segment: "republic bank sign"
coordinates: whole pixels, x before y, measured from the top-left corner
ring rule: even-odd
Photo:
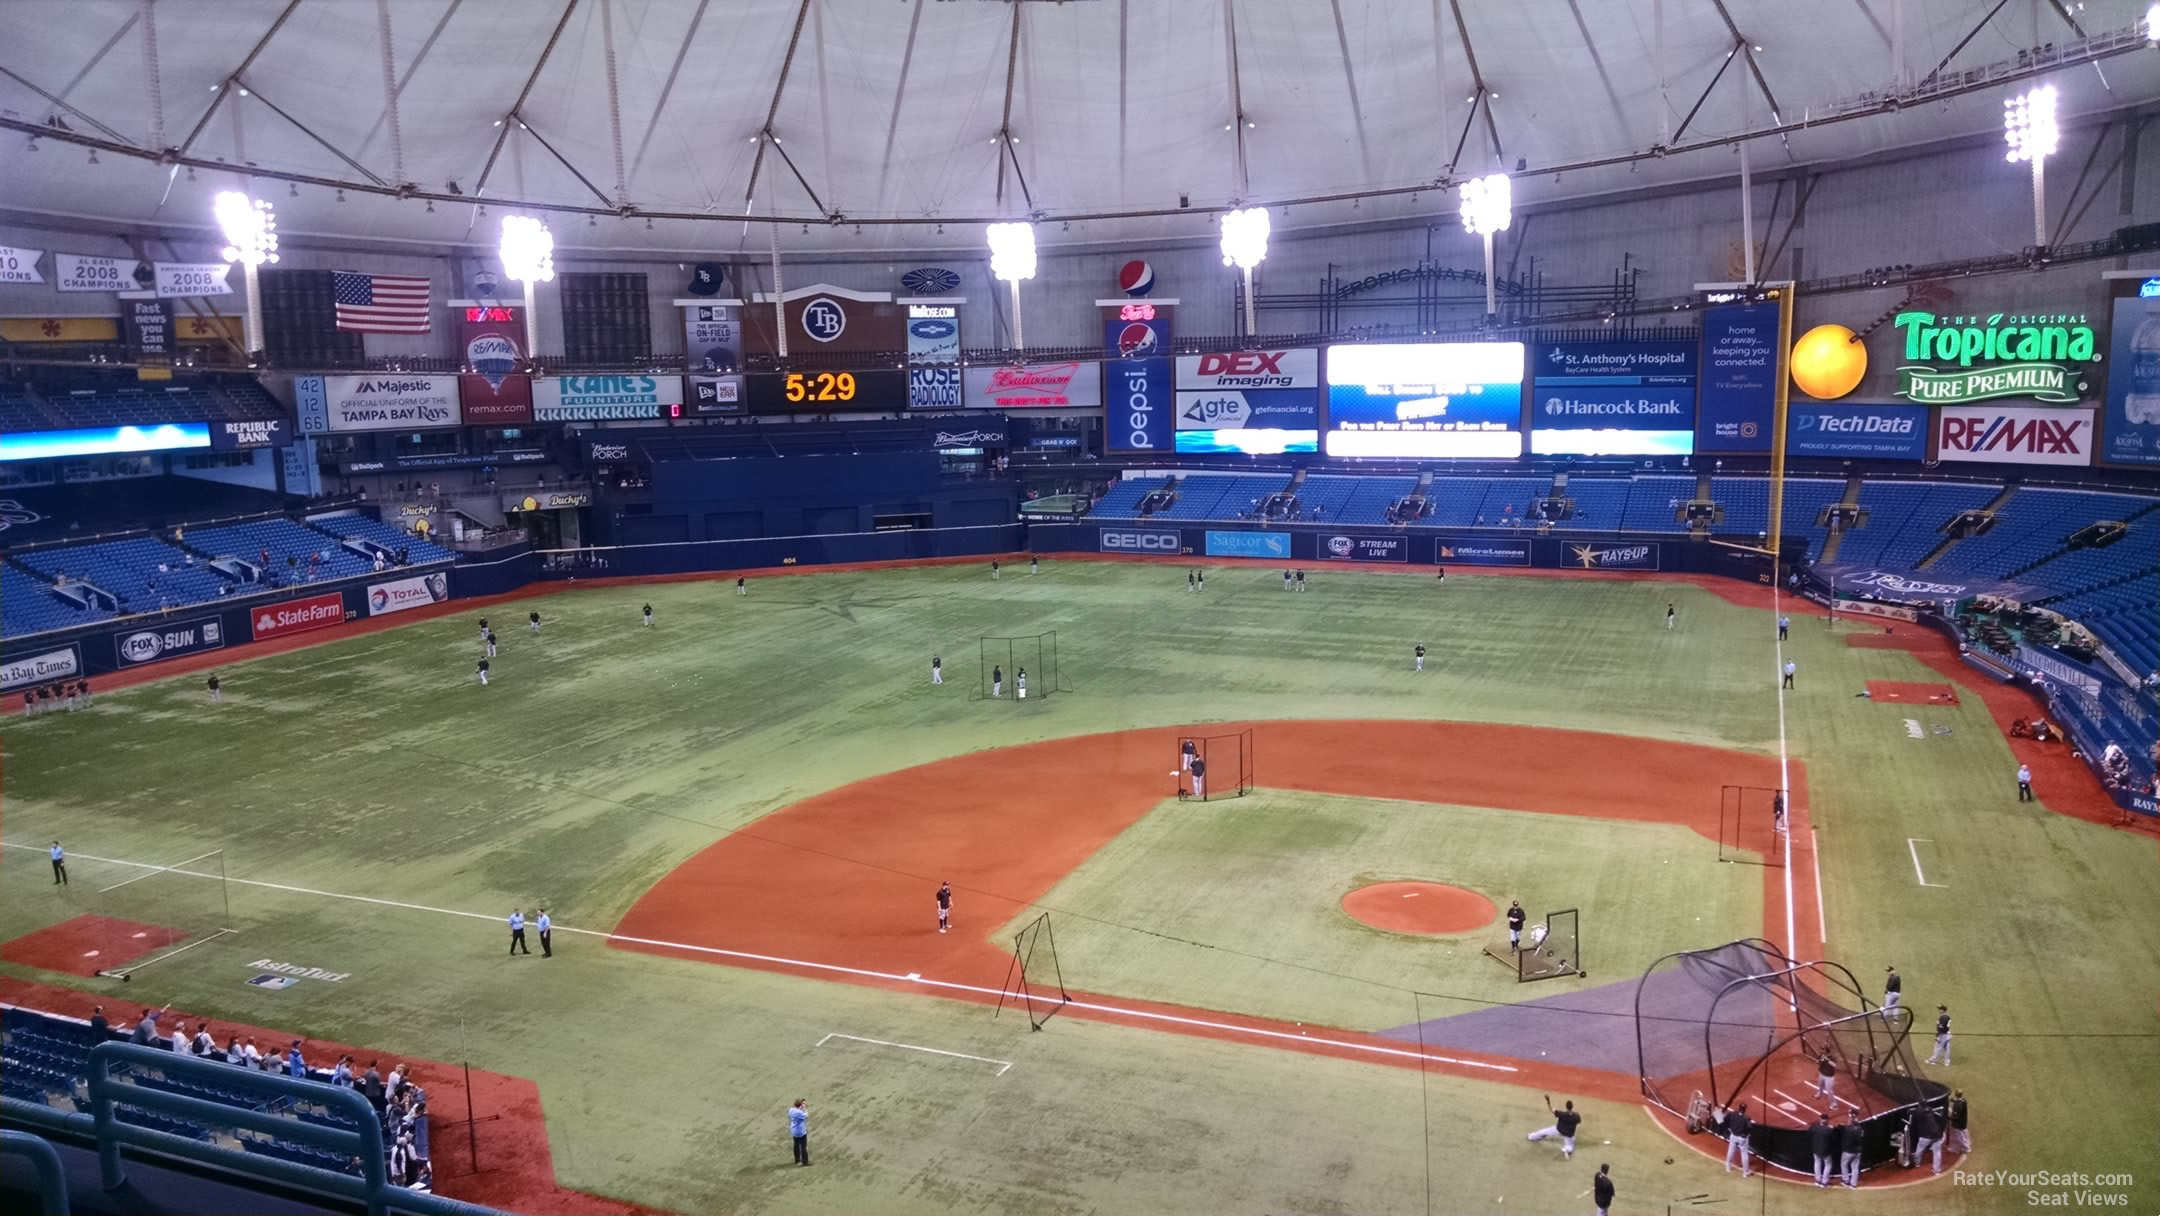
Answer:
[[[2076,403],[2087,389],[2086,370],[2096,359],[2096,334],[2083,315],[2041,314],[1940,317],[1920,310],[1897,313],[1893,324],[1904,332],[1903,363],[1897,370],[1896,396],[1921,404],[1944,405],[2014,397],[2050,403]]]

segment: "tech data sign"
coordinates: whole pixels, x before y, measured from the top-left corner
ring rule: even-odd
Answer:
[[[1939,460],[2011,464],[2039,464],[2083,467],[2091,464],[2095,445],[2094,410],[2087,408],[2059,408],[2006,406],[1950,407],[1939,409],[1935,423],[1935,444]]]
[[[1896,315],[1894,325],[1905,333],[1903,356],[1906,362],[1898,368],[1895,395],[1918,403],[1944,405],[2011,396],[2055,403],[2077,403],[2089,386],[2084,366],[2095,362],[2096,335],[2083,314],[2003,314],[1941,317],[1922,311],[1906,311]]]

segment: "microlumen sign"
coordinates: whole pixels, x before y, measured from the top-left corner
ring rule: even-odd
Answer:
[[[1952,404],[2006,397],[2020,397],[2051,403],[2077,403],[2087,387],[2081,368],[2070,367],[2095,361],[2096,334],[2083,315],[2043,314],[1938,317],[1929,312],[1907,311],[1896,315],[1894,325],[1905,332],[1903,355],[1906,363],[1898,368],[1895,395],[1922,404]]]

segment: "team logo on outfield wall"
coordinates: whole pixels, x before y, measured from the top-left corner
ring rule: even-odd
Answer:
[[[1653,570],[1658,568],[1658,549],[1653,545],[1569,544],[1567,548],[1569,564],[1585,569],[1642,569]]]

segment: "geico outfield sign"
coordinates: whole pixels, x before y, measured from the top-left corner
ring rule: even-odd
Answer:
[[[1950,404],[2012,396],[2056,403],[2076,403],[2087,387],[2081,369],[2065,365],[2091,363],[2095,360],[2096,335],[2084,316],[2069,314],[2005,314],[1942,317],[1927,312],[1907,311],[1896,315],[1894,325],[1905,332],[1904,365],[1899,367],[1895,395],[1921,403]]]

